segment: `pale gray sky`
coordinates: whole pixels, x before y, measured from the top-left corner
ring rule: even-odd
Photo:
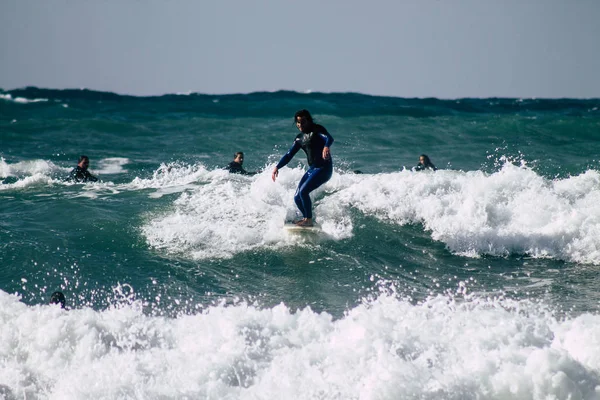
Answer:
[[[219,93],[240,93],[285,89],[301,91],[349,92],[406,97],[562,97],[585,98],[600,96],[600,0],[357,0],[338,1],[316,0],[295,1],[205,0],[0,0],[0,87],[6,89],[28,86],[51,88],[86,88],[127,94],[146,95],[182,92]]]

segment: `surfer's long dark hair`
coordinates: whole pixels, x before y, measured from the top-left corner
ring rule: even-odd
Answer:
[[[425,154],[422,154],[419,156],[423,158],[423,162],[424,166],[426,166],[433,165],[429,157]]]
[[[298,117],[302,117],[306,118],[312,125],[314,123],[313,119],[309,111],[305,109],[304,109],[297,111],[294,116],[294,124],[296,124],[297,120]]]
[[[426,168],[430,168],[435,171],[437,169],[430,159],[426,154],[422,154],[421,153],[420,158],[423,158],[423,167]]]

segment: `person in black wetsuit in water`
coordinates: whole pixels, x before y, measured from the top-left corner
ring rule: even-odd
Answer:
[[[49,304],[60,304],[61,308],[63,308],[64,309],[66,305],[66,301],[65,297],[63,293],[59,291],[55,291],[51,296],[50,301],[49,299]]]
[[[83,154],[79,159],[78,165],[71,171],[69,175],[66,179],[67,181],[84,182],[89,182],[87,181],[95,182],[98,180],[95,176],[91,175],[88,170],[89,164],[89,158]]]
[[[312,203],[309,194],[314,190],[326,182],[331,178],[333,170],[333,165],[330,151],[330,147],[334,140],[324,127],[314,123],[313,119],[308,110],[303,109],[295,113],[294,121],[300,133],[296,136],[292,146],[279,162],[272,172],[272,180],[275,181],[281,168],[289,163],[296,153],[301,149],[305,152],[307,157],[309,168],[300,181],[296,192],[294,198],[296,204],[303,216],[302,220],[296,222],[297,226],[313,226]]]
[[[428,169],[435,171],[438,170],[430,160],[428,156],[424,154],[421,154],[419,158],[419,162],[415,168],[416,171],[420,171]]]
[[[230,163],[229,164],[226,169],[231,173],[233,173],[245,175],[254,175],[258,172],[249,172],[244,169],[242,165],[244,160],[244,153],[242,152],[236,152],[234,155],[234,160]]]

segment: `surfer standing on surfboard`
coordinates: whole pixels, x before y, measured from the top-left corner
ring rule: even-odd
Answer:
[[[324,127],[314,123],[313,119],[308,110],[305,109],[295,112],[294,122],[300,132],[296,137],[292,146],[288,151],[281,159],[273,171],[272,176],[274,182],[279,174],[279,169],[288,164],[297,152],[301,149],[305,152],[307,157],[309,168],[300,181],[296,192],[294,198],[296,204],[302,214],[303,219],[296,222],[297,225],[309,227],[313,226],[312,203],[309,194],[314,190],[326,182],[331,178],[333,170],[332,158],[329,149],[334,140]]]

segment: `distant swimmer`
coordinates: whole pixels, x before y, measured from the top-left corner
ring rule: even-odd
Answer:
[[[59,291],[55,291],[57,292],[52,293],[51,298],[50,296],[49,304],[60,304],[61,308],[65,309],[66,301],[64,294]]]
[[[333,170],[333,165],[330,151],[330,147],[334,140],[333,138],[323,126],[314,123],[313,119],[308,110],[303,109],[295,113],[294,120],[297,128],[300,132],[295,138],[292,146],[279,162],[272,172],[272,178],[274,182],[278,175],[279,169],[288,164],[297,152],[301,149],[305,152],[307,157],[309,168],[300,181],[294,197],[295,202],[303,217],[303,219],[295,223],[300,226],[313,226],[312,203],[309,194],[314,190],[324,184],[331,178]]]
[[[430,169],[434,171],[438,170],[430,160],[428,156],[424,154],[421,154],[419,158],[419,162],[415,168],[416,171],[421,171],[426,169]]]
[[[95,182],[98,180],[95,176],[91,175],[88,170],[89,164],[89,158],[83,154],[79,159],[78,165],[71,171],[68,178],[66,178],[67,181],[84,182]]]
[[[229,164],[226,169],[231,173],[246,175],[254,175],[258,172],[249,172],[244,169],[242,165],[243,165],[244,159],[244,153],[242,152],[236,152],[234,155],[234,160],[230,163]]]

